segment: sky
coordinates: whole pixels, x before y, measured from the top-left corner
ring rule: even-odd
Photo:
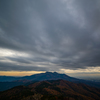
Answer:
[[[95,76],[99,77],[100,75],[100,0],[0,0],[0,75],[21,76],[29,75],[37,73],[40,73],[48,71],[54,72],[55,71],[60,73],[64,73],[73,76]]]

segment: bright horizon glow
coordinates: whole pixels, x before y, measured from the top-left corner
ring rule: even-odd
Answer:
[[[45,71],[0,71],[0,76],[29,76],[34,74],[45,73]]]
[[[75,70],[65,69],[60,69],[60,71],[55,71],[58,73],[69,75],[69,76],[74,77],[80,78],[87,77],[100,77],[100,67],[91,67],[89,68],[88,66],[88,69],[79,69]],[[0,76],[29,76],[35,74],[45,73],[47,71],[0,71]],[[52,72],[56,72],[54,71],[49,71]]]

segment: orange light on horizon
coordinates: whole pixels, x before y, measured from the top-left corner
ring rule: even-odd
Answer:
[[[25,75],[29,76],[33,74],[44,73],[46,72],[44,71],[0,71],[0,76],[27,76]]]

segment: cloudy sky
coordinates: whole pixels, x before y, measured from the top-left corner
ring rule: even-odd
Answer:
[[[0,75],[26,75],[48,71],[56,71],[61,73],[65,73],[70,75],[72,74],[77,76],[78,74],[84,75],[88,74],[96,76],[96,75],[100,76],[100,0],[0,0]]]

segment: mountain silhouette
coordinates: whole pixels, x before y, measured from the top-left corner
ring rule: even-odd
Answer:
[[[62,79],[70,81],[76,80],[74,81],[78,80],[80,80],[69,76],[65,74],[60,74],[56,72],[47,72],[45,73],[35,74],[30,76],[18,77],[4,76],[0,76],[0,82],[9,82],[19,80],[32,80],[30,81],[35,80],[40,80],[38,81],[45,80],[53,80]]]
[[[3,91],[11,88],[15,86],[22,85],[30,84],[31,82],[36,81],[52,80],[59,80],[57,79],[65,80],[76,83],[83,83],[91,86],[94,87],[100,88],[100,82],[96,82],[84,80],[71,77],[65,74],[60,74],[56,72],[47,72],[45,73],[37,74],[29,76],[19,77],[12,77],[6,76],[6,79],[5,76],[2,76],[2,79],[0,79],[1,83],[0,81],[0,91]]]

